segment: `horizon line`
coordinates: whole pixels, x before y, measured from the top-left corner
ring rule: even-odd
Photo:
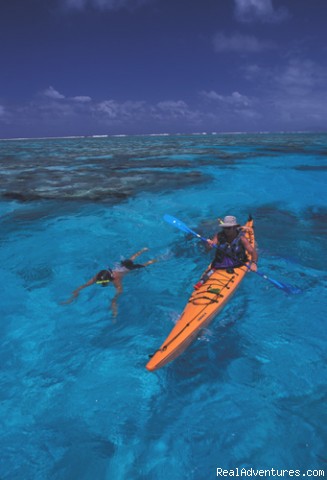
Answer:
[[[232,131],[214,132],[216,131],[208,132],[201,132],[183,133],[179,132],[173,133],[155,133],[133,134],[101,134],[79,135],[55,136],[29,137],[20,137],[0,138],[0,141],[13,141],[36,140],[44,140],[67,139],[76,139],[80,138],[91,139],[109,138],[116,137],[125,137],[168,136],[187,136],[226,135],[258,135],[291,134],[326,134],[327,131],[323,130],[311,131],[313,130],[300,130],[298,131],[255,131],[251,132],[243,131],[238,131],[234,132]]]

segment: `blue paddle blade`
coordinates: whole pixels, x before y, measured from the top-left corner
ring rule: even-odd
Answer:
[[[286,284],[271,278],[259,271],[257,271],[253,273],[255,273],[268,281],[278,288],[290,294],[297,294],[301,293],[301,289],[298,288],[289,284]]]
[[[288,284],[284,284],[284,289],[287,293],[292,294],[298,294],[302,293],[302,290],[299,288]],[[286,287],[286,291],[285,289]]]
[[[179,229],[185,232],[185,233],[189,233],[201,239],[201,236],[194,231],[192,230],[188,227],[182,222],[178,219],[174,217],[167,214],[165,214],[164,217],[163,217],[166,222]]]

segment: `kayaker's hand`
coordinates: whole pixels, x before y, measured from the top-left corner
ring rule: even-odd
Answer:
[[[207,244],[211,247],[212,247],[216,244],[215,243],[213,240],[209,239],[207,239]]]
[[[254,272],[258,271],[257,270],[257,264],[254,262],[250,262],[249,265],[250,270]]]

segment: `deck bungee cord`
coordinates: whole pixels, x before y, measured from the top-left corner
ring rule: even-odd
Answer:
[[[148,355],[150,359],[158,352],[165,352],[169,346],[181,336],[187,329],[191,327],[193,322],[201,320],[202,316],[209,304],[218,304],[224,300],[225,296],[222,292],[231,288],[229,285],[235,283],[235,277],[240,276],[236,271],[232,274],[225,274],[222,279],[212,279],[211,283],[208,287],[204,286],[202,290],[195,290],[188,303],[197,306],[202,306],[203,308],[195,314],[193,318],[189,320],[187,324],[168,341],[153,353]],[[211,293],[211,297],[206,295]],[[194,335],[198,333],[196,329]],[[187,337],[184,342],[188,341]]]

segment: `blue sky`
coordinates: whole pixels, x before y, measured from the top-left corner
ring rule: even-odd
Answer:
[[[10,0],[0,5],[0,138],[111,134],[179,133],[242,131],[327,131],[327,0],[42,0]]]

